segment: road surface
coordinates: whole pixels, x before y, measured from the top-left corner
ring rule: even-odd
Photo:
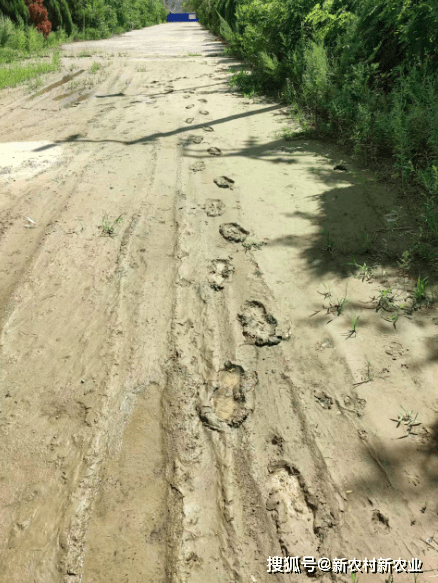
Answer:
[[[422,559],[425,568],[436,569],[436,494],[437,460],[431,435],[437,407],[430,392],[438,368],[422,339],[437,333],[429,316],[420,326],[405,319],[397,329],[359,302],[368,302],[381,281],[354,278],[345,266],[364,222],[373,233],[382,231],[382,216],[397,203],[370,174],[352,174],[353,165],[334,146],[303,140],[287,141],[277,134],[283,126],[295,127],[283,106],[264,99],[246,99],[227,85],[231,69],[240,65],[222,54],[223,44],[195,22],[161,25],[98,41],[63,46],[62,73],[49,76],[37,92],[19,88],[0,93],[0,327],[0,581],[6,583],[256,583],[307,580],[304,573],[267,574],[269,557]],[[405,435],[389,418],[399,414],[400,404],[419,411],[423,425],[417,435]],[[362,310],[356,337],[347,337],[351,317],[336,317],[336,301],[347,288],[353,311]],[[351,574],[319,572],[320,581],[351,581]],[[345,259],[337,260],[327,237],[327,228],[339,247],[345,246]],[[387,580],[388,574],[359,575],[370,582]],[[412,581],[413,574],[395,575],[394,582]],[[367,357],[374,368],[373,378],[364,368]],[[332,170],[340,162],[347,164],[347,171]],[[427,572],[417,581],[429,581]]]

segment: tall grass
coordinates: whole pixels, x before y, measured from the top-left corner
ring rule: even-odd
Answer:
[[[34,28],[23,25],[16,25],[7,18],[0,16],[0,89],[7,87],[13,87],[43,74],[58,70],[60,66],[60,59],[58,45],[66,40],[66,35],[62,30],[51,34],[46,42],[43,35]],[[38,59],[45,56],[52,56],[51,62],[38,62]]]
[[[52,57],[52,61],[48,63],[24,63],[21,61],[16,61],[11,64],[0,66],[0,89],[7,87],[13,87],[43,74],[59,70],[60,64],[59,52],[54,51]]]

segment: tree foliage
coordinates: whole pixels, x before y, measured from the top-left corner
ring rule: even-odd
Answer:
[[[48,18],[48,13],[46,9],[43,4],[43,0],[25,0],[29,13],[30,19],[33,25],[38,31],[42,33],[45,39],[47,39],[52,27],[51,23]]]
[[[161,0],[0,0],[0,15],[6,16],[16,23],[30,24],[34,22],[29,18],[29,9],[37,19],[37,12],[42,17],[41,9],[48,11],[44,26],[47,31],[47,22],[51,23],[53,31],[64,30],[68,36],[75,35],[77,39],[81,37],[102,38],[111,34],[148,26],[165,21],[168,12]],[[27,3],[35,8],[27,8]]]
[[[243,69],[233,77],[233,82],[245,92],[270,92],[291,103],[301,116],[303,125],[310,122],[322,133],[338,137],[359,156],[376,160],[378,156],[392,156],[403,185],[408,177],[418,180],[431,196],[422,218],[438,247],[438,0],[186,0],[186,8],[197,12],[201,23],[225,39],[231,52],[242,59],[250,68],[249,73]]]

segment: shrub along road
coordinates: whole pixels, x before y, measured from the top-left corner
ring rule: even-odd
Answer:
[[[0,93],[1,172],[0,213],[0,580],[10,583],[266,582],[268,556],[422,560],[424,570],[437,568],[438,549],[436,440],[438,405],[434,388],[438,379],[436,309],[427,307],[428,285],[411,279],[407,265],[395,268],[388,258],[412,222],[398,205],[398,192],[359,169],[335,147],[305,139],[285,140],[277,134],[283,126],[294,127],[282,105],[233,93],[226,81],[237,62],[220,54],[223,45],[197,23],[162,24],[109,39],[63,46],[62,75],[51,74],[37,93],[27,95],[22,87]],[[320,574],[323,581],[352,581],[349,574]],[[298,581],[306,575],[276,573],[271,580]],[[413,574],[394,574],[394,582],[413,581]],[[363,575],[371,581],[386,581],[390,574]],[[429,572],[418,575],[417,581],[429,581]]]

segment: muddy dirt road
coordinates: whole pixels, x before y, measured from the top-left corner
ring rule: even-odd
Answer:
[[[112,39],[63,46],[63,73],[47,77],[38,93],[19,88],[0,93],[0,583],[252,583],[308,580],[302,558],[300,572],[267,574],[268,556],[422,561],[424,574],[394,572],[393,582],[430,581],[438,566],[437,438],[438,316],[434,307],[391,321],[394,310],[378,310],[379,290],[391,289],[400,302],[413,302],[414,286],[406,273],[389,265],[392,236],[407,225],[396,192],[353,165],[333,147],[307,140],[286,141],[276,133],[290,121],[281,105],[232,93],[226,82],[236,62],[220,54],[224,46],[196,23],[174,23],[132,32]],[[348,566],[344,572],[315,571],[321,581],[352,581]],[[371,568],[359,581],[390,581],[388,567]],[[353,278],[351,254],[374,269]],[[399,425],[395,422],[403,406],[408,417]]]

